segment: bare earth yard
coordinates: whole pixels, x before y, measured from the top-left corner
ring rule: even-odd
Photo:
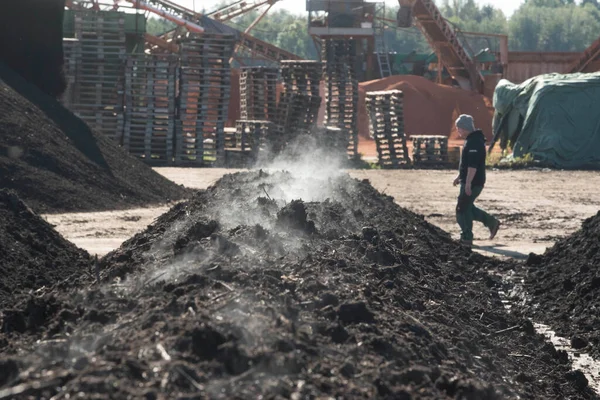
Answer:
[[[478,223],[475,228],[477,250],[486,254],[522,258],[531,252],[541,253],[558,238],[569,234],[578,229],[583,220],[597,213],[600,209],[600,172],[534,171],[489,171],[487,185],[478,202],[479,206],[499,217],[503,223],[502,229],[494,242],[486,241],[489,232]],[[455,200],[458,190],[451,185],[456,172],[450,171],[405,171],[351,170],[350,174],[357,179],[369,179],[373,186],[391,196],[402,206],[424,215],[428,221],[457,236],[459,232],[454,217]],[[46,219],[51,223],[68,239],[93,254],[103,255],[116,248],[125,240],[142,230],[157,217],[168,210],[168,206],[109,212],[45,215]],[[206,188],[226,174],[236,170],[215,169],[158,168],[158,172],[177,183],[192,188]]]

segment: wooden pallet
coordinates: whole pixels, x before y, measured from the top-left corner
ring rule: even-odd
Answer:
[[[257,158],[260,152],[265,150],[268,146],[268,144],[274,134],[276,134],[273,123],[265,120],[238,120],[236,123],[236,148],[244,152],[250,152],[249,154],[255,159]]]
[[[69,108],[97,131],[121,143],[124,127],[123,104],[124,84],[124,64],[126,49],[125,20],[122,14],[105,13],[91,10],[80,10],[75,15],[75,38],[77,42],[77,49],[65,53],[68,65],[74,65],[74,73],[71,67],[68,73],[73,87],[69,101]]]
[[[445,167],[449,165],[448,148],[448,139],[446,136],[436,135],[413,135],[411,139],[413,146],[413,162],[415,166],[434,166]]]
[[[77,83],[76,78],[77,75],[78,61],[81,57],[80,52],[81,48],[79,40],[67,38],[63,40],[64,64],[65,77],[67,82],[67,89],[61,100],[62,104],[69,109],[75,99],[76,87]]]
[[[141,158],[144,162],[154,165],[167,165],[172,161],[174,154],[175,117],[176,107],[175,103],[178,59],[173,56],[159,56],[141,55],[129,57],[126,64],[125,77],[125,120],[123,140],[123,147],[132,154]]]
[[[242,120],[274,120],[277,108],[277,82],[279,74],[279,70],[275,68],[261,67],[246,67],[241,69],[240,80],[240,110]]]
[[[196,37],[192,35],[179,40],[180,54],[180,62],[178,91],[179,108],[175,126],[175,136],[174,164],[205,165],[223,164],[225,154],[225,125],[228,115],[229,101],[231,86],[231,73],[228,60],[233,52],[234,38],[229,35],[208,34]]]
[[[350,144],[349,141],[350,138],[347,132],[342,128],[330,126],[316,128],[313,132],[314,137],[315,136],[318,148],[326,150],[327,154],[333,154],[333,155],[346,153]]]
[[[284,90],[288,92],[295,92],[306,93],[313,96],[320,96],[320,83],[323,71],[323,65],[320,61],[300,60],[287,60],[281,62],[281,73],[284,83]]]
[[[349,39],[325,39],[322,49],[323,71],[325,87],[325,100],[326,104],[325,117],[325,125],[337,127],[348,134],[348,157],[358,157],[358,100],[359,96],[358,83],[354,69],[356,61],[356,41]]]
[[[404,129],[403,110],[403,92],[395,90],[392,91],[366,92],[366,104],[370,119],[370,131],[371,135],[375,140],[379,159],[379,163],[382,168],[400,168],[404,166],[410,165],[410,162]]]

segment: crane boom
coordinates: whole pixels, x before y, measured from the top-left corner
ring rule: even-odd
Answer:
[[[265,5],[273,6],[273,5],[281,0],[241,0],[208,14],[209,17],[218,21],[223,22],[228,21]]]
[[[585,71],[585,68],[600,55],[600,38],[598,38],[585,50],[577,60],[568,67],[565,73],[576,73]]]
[[[137,8],[145,10],[160,16],[191,32],[204,34],[205,30],[199,23],[209,17],[194,12],[169,0],[116,0],[115,4],[122,1],[132,4]],[[239,39],[238,48],[246,51],[253,55],[269,61],[278,62],[282,60],[300,60],[301,57],[254,37],[247,32],[242,32],[236,29],[228,27]],[[160,48],[172,52],[176,52],[178,48],[175,42],[178,31],[174,30],[158,37],[146,33],[145,37],[150,49]],[[266,4],[271,6],[281,0],[250,0],[235,3],[246,12]],[[72,1],[68,0],[67,5],[71,8],[75,6]],[[220,24],[219,20],[212,23]],[[260,22],[259,17],[255,22]],[[238,3],[246,3],[244,5]]]
[[[413,17],[417,25],[428,41],[430,45],[438,54],[442,63],[453,77],[460,83],[464,82],[470,84],[470,88],[481,93],[484,87],[484,78],[477,68],[476,63],[467,52],[468,48],[468,43],[460,41],[457,33],[443,16],[433,0],[398,0],[401,8],[411,8]]]
[[[150,4],[160,10],[167,11],[170,15],[174,15],[187,20],[196,22],[203,16],[201,14],[182,6],[174,1],[168,0],[145,0]],[[136,4],[138,0],[125,0],[135,4]]]
[[[186,16],[179,16],[174,14],[163,8],[160,8],[148,3],[159,4],[171,4],[171,1],[159,0],[148,0],[148,2],[139,0],[123,0],[133,4],[138,8],[154,13],[174,23],[187,29],[192,32],[199,33],[204,33],[204,28],[186,18]],[[202,16],[191,11],[197,18]],[[188,10],[182,7],[180,9]]]

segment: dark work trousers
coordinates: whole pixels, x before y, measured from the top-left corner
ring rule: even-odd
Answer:
[[[461,239],[465,241],[473,241],[473,234],[472,230],[473,226],[473,221],[478,221],[483,223],[488,228],[493,227],[496,221],[495,218],[483,210],[475,206],[474,203],[478,196],[482,193],[483,187],[472,187],[472,192],[471,196],[467,196],[465,192],[465,187],[463,183],[460,188],[460,192],[457,203],[456,210],[456,216],[457,222],[461,229]]]

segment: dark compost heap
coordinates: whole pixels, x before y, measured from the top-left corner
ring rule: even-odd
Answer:
[[[186,190],[163,177],[141,162],[128,154],[112,141],[95,133],[81,120],[65,108],[53,98],[45,94],[0,62],[0,187],[16,191],[19,197],[37,212],[87,211],[126,208],[181,199],[187,194]]]
[[[0,191],[0,307],[9,307],[14,301],[17,294],[35,290],[46,287],[73,285],[85,279],[82,275],[89,271],[91,264],[89,255],[85,252],[66,240],[53,229],[51,225],[30,210],[18,197],[15,193],[5,190]]]
[[[532,296],[535,309],[535,317],[548,324],[562,336],[570,339],[574,348],[579,349],[587,348],[595,358],[600,358],[600,294],[600,213],[584,222],[581,229],[570,236],[559,241],[543,255],[530,255],[526,263],[527,273],[525,281],[527,291]]]
[[[380,398],[395,399],[596,398],[586,389],[587,381],[579,371],[571,372],[567,356],[535,334],[531,323],[507,313],[495,289],[502,283],[485,272],[497,262],[462,249],[448,235],[376,191],[369,183],[342,176],[303,179],[288,173],[257,171],[225,176],[211,188],[174,207],[144,231],[101,260],[101,285],[74,291],[52,291],[37,297],[38,304],[52,304],[52,309],[19,333],[4,318],[0,338],[4,390],[22,389],[20,395],[50,397],[61,391],[62,398],[84,393],[87,398],[258,398]],[[13,309],[11,318],[31,312],[31,300],[24,300]]]

